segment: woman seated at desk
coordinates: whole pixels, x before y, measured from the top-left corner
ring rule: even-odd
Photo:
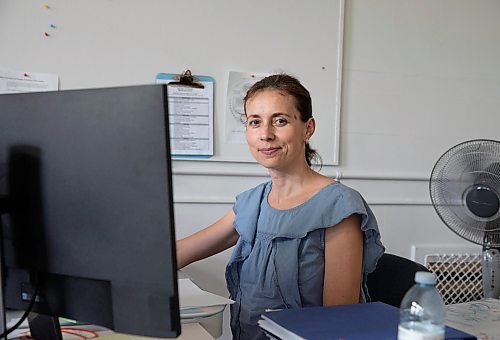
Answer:
[[[267,339],[257,324],[261,314],[267,309],[277,309],[365,302],[367,298],[366,277],[375,267],[377,261],[384,251],[375,217],[366,203],[358,192],[330,178],[324,176],[311,168],[320,157],[310,146],[309,141],[315,130],[315,120],[312,116],[312,107],[310,94],[295,77],[284,74],[275,74],[267,77],[254,84],[247,93],[244,102],[246,117],[246,141],[256,161],[269,170],[270,180],[238,195],[231,211],[210,226],[177,242],[178,269],[236,245],[226,269],[226,281],[231,297],[235,302],[231,307],[231,328],[234,339]]]

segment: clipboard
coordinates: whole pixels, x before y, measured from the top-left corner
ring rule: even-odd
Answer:
[[[214,84],[214,78],[207,76],[203,76],[193,75],[189,69],[179,74],[167,73],[159,73],[156,77],[156,84],[167,84],[171,153],[173,158],[209,158],[214,155]]]

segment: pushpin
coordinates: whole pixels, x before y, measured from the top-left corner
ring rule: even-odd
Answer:
[[[47,32],[44,32],[45,37],[49,37],[51,35]]]
[[[49,9],[50,7],[48,4],[44,4],[44,7],[45,9]]]
[[[54,29],[57,27],[53,24],[50,24],[50,27]]]
[[[28,77],[29,76],[28,73],[25,72],[23,75],[25,76],[23,77]]]

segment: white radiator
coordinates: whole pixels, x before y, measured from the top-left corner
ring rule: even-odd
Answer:
[[[483,297],[482,284],[481,259],[482,255],[481,247],[477,246],[470,246],[437,245],[433,246],[412,246],[412,260],[423,264],[437,276],[437,287],[443,297],[445,304],[452,304],[478,300]]]

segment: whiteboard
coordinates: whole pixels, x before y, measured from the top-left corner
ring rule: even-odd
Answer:
[[[321,0],[311,1],[297,0],[251,1],[229,0],[147,0],[143,1],[121,0],[54,0],[50,1],[0,0],[0,68],[25,72],[58,74],[61,90],[70,89],[133,85],[154,83],[157,73],[179,73],[189,68],[194,73],[215,78],[214,131],[214,156],[210,159],[217,161],[248,162],[254,161],[245,144],[226,143],[224,138],[228,76],[231,71],[263,73],[285,72],[297,76],[310,92],[313,100],[313,112],[317,122],[317,130],[311,141],[312,147],[317,149],[326,165],[338,164],[339,142],[340,89],[344,0]]]

